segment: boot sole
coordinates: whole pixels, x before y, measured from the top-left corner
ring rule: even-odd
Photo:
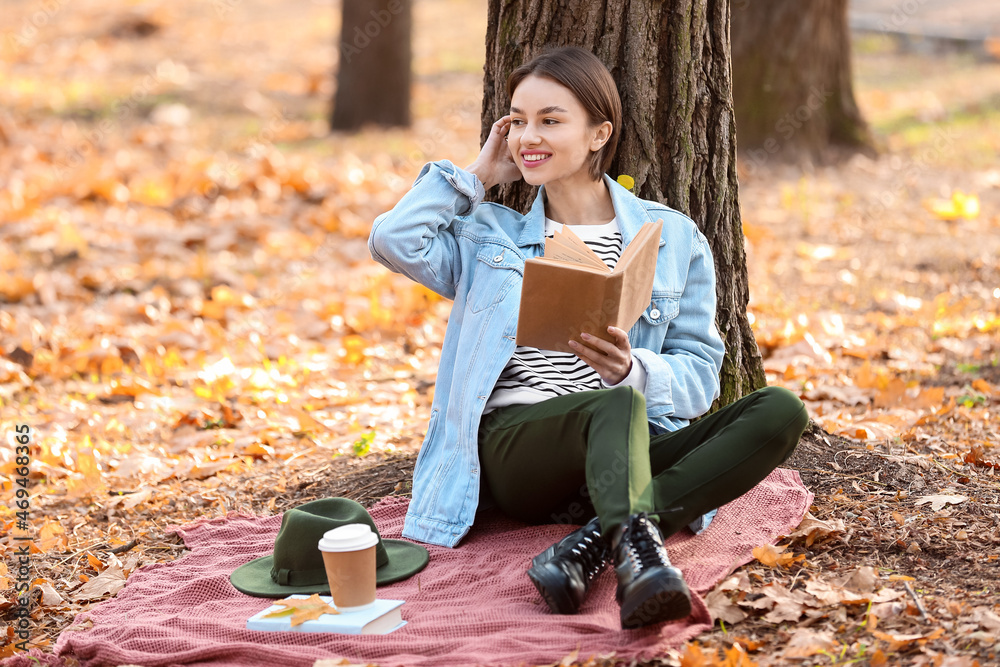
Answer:
[[[576,614],[579,608],[566,593],[563,585],[562,576],[553,573],[544,568],[544,565],[534,566],[527,571],[528,576],[552,612],[559,614]]]
[[[622,603],[620,616],[622,629],[633,629],[656,623],[686,618],[691,612],[691,603],[689,589],[681,577],[670,577],[666,579],[654,577],[643,581],[637,582],[636,586]]]

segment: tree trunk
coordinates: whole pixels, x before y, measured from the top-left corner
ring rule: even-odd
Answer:
[[[761,358],[746,315],[748,284],[735,163],[735,131],[730,72],[729,1],[655,0],[490,0],[481,142],[485,141],[492,123],[510,111],[505,86],[508,73],[549,45],[577,45],[591,50],[607,65],[618,85],[624,110],[622,136],[609,175],[632,175],[638,197],[660,201],[690,216],[707,236],[713,252],[717,276],[717,323],[727,349],[722,371],[722,395],[715,407],[725,405],[766,384]],[[525,212],[534,197],[534,189],[520,181],[500,187],[496,201]]]
[[[850,39],[847,14],[848,0],[741,0],[732,15],[732,39],[734,94],[741,157],[754,170],[773,155],[783,160],[806,158],[820,161],[829,146],[872,152],[873,141],[856,103],[852,85]]]
[[[331,120],[331,130],[356,130],[368,123],[384,126],[409,126],[410,120],[412,0],[343,0],[342,27],[339,42],[339,70]]]

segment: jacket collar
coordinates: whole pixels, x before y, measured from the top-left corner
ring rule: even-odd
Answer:
[[[629,244],[644,223],[654,221],[641,200],[605,173],[603,179],[610,193],[613,205],[623,235],[623,248]],[[544,185],[539,187],[535,200],[524,219],[524,225],[517,241],[519,247],[530,245],[541,245],[544,241],[545,215],[544,208]]]

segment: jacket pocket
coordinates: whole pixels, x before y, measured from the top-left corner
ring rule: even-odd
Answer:
[[[483,244],[477,253],[475,266],[466,299],[467,307],[475,314],[493,306],[505,297],[512,287],[520,283],[523,272],[523,259],[511,248],[498,244]]]
[[[654,327],[668,324],[672,320],[679,314],[679,309],[680,297],[666,296],[659,296],[654,294],[651,299],[651,303],[642,314],[641,318],[647,324]]]
[[[680,297],[653,294],[649,305],[629,333],[630,341],[633,347],[641,347],[659,352],[662,348],[670,323],[679,313]]]

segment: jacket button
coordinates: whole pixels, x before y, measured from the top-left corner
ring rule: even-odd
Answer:
[[[493,258],[494,262],[498,263],[502,261],[503,259],[503,255],[498,255]]]
[[[657,319],[659,318],[661,313],[658,309],[654,308],[655,309],[651,310],[650,315],[651,319]]]

